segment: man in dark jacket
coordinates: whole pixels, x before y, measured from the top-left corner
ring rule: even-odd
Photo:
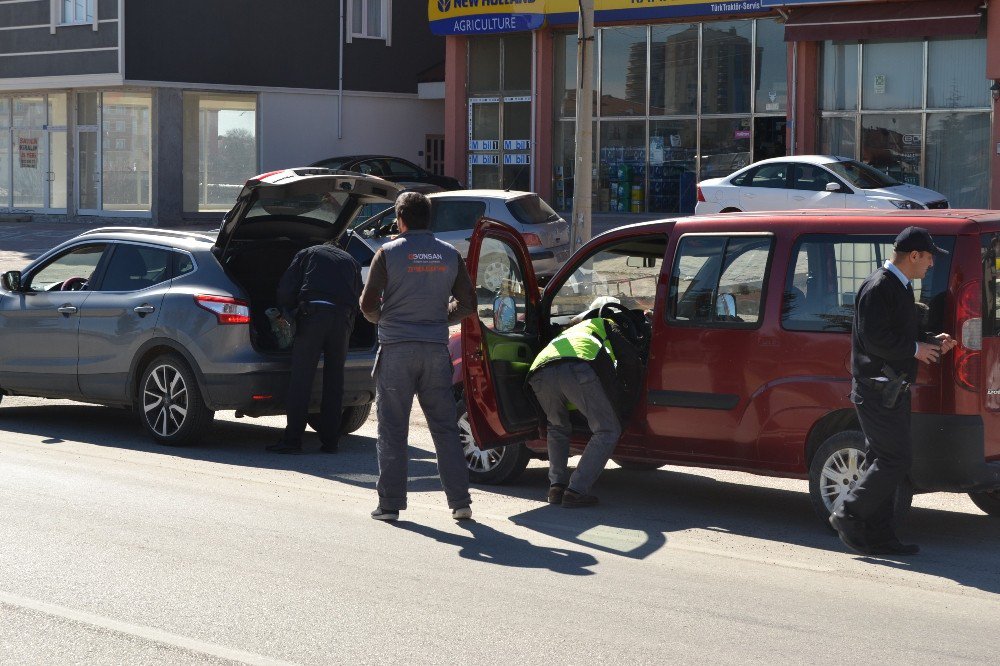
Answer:
[[[911,280],[922,279],[934,264],[934,256],[948,253],[935,244],[926,229],[910,226],[895,238],[893,257],[864,281],[855,298],[855,312],[852,333],[852,398],[865,437],[867,469],[840,506],[831,515],[830,522],[846,545],[857,552],[874,555],[885,554],[901,555],[914,554],[920,549],[915,545],[903,543],[896,537],[892,523],[894,496],[899,485],[909,473],[912,459],[910,436],[911,410],[909,384],[916,380],[918,363],[934,364],[957,344],[949,334],[921,334]]]
[[[289,386],[286,396],[287,425],[282,439],[266,450],[277,453],[302,453],[302,443],[315,376],[321,354],[323,358],[323,382],[319,433],[322,453],[337,453],[340,433],[343,393],[343,372],[361,290],[360,264],[332,241],[299,251],[278,283],[277,304],[285,313],[295,312],[296,330],[292,348],[292,366]]]
[[[528,373],[528,382],[547,418],[547,440],[550,486],[547,501],[568,508],[594,506],[599,500],[589,492],[609,460],[621,434],[621,423],[638,394],[642,375],[642,362],[636,347],[623,336],[617,324],[610,319],[600,317],[585,320],[567,329],[549,343],[536,357]],[[571,477],[567,468],[572,430],[568,404],[572,404],[587,420],[592,435]]]

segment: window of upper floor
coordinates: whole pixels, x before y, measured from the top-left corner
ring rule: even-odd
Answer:
[[[60,24],[64,25],[83,24],[90,24],[94,22],[94,16],[96,0],[61,0],[60,15]]]
[[[347,21],[348,29],[348,41],[355,39],[374,39],[385,40],[389,45],[391,30],[391,0],[349,0]]]

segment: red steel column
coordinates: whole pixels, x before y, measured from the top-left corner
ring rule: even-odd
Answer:
[[[445,140],[444,170],[447,175],[455,177],[467,187],[467,147],[468,119],[466,86],[467,78],[467,36],[446,36],[445,86],[445,120],[444,124]]]
[[[535,33],[536,49],[534,103],[535,115],[533,121],[535,140],[533,176],[534,189],[547,203],[553,204],[553,110],[554,42],[552,29],[544,29]]]
[[[989,87],[994,80],[1000,80],[1000,5],[992,2],[987,10],[986,26],[987,32],[986,80],[983,85]],[[998,147],[1000,143],[1000,125],[996,121],[996,110],[998,106],[998,102],[990,100],[994,107],[994,118],[991,135],[991,142],[989,147],[991,180],[989,191],[989,207],[995,209],[1000,208],[1000,155]]]

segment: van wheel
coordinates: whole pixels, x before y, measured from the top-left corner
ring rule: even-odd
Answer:
[[[624,460],[616,458],[610,459],[623,469],[634,471],[653,471],[665,466],[666,463],[645,462]]]
[[[460,440],[462,444],[471,483],[497,485],[514,481],[525,469],[531,457],[531,453],[524,444],[520,443],[498,448],[481,450],[477,445],[472,434],[463,392],[460,387],[456,387],[456,410]]]
[[[500,254],[492,254],[482,258],[477,269],[478,273],[482,276],[482,282],[481,286],[491,292],[496,293],[500,290],[504,280],[508,278],[510,271],[510,264],[506,255]]]
[[[864,436],[861,432],[852,430],[835,434],[826,440],[815,453],[810,466],[809,475],[809,491],[811,503],[817,515],[831,531],[828,521],[830,515],[842,502],[866,469]],[[910,482],[904,482],[897,490],[895,498],[893,520],[898,525],[908,512],[912,501],[913,491]]]
[[[205,405],[193,373],[183,359],[176,354],[163,354],[147,365],[141,377],[136,402],[136,410],[147,433],[160,444],[171,446],[182,446],[196,443],[209,427],[215,413]]]
[[[1000,516],[1000,490],[985,491],[969,493],[969,497],[978,508],[990,516]]]
[[[341,418],[341,426],[340,430],[341,434],[347,434],[355,432],[363,426],[367,421],[372,408],[372,403],[370,402],[363,405],[347,407],[343,410]]]
[[[372,407],[372,403],[367,403],[364,405],[346,407],[342,410],[340,432],[342,434],[349,434],[354,432],[361,428],[367,420],[370,414]],[[320,413],[309,413],[307,416],[307,423],[314,431],[319,432],[320,424]]]

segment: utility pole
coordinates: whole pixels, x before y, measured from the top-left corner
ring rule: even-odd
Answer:
[[[575,250],[591,238],[592,188],[593,159],[592,155],[593,137],[592,109],[594,48],[594,0],[579,0],[578,42],[577,55],[577,72],[574,185],[572,220],[570,235],[571,250]]]

